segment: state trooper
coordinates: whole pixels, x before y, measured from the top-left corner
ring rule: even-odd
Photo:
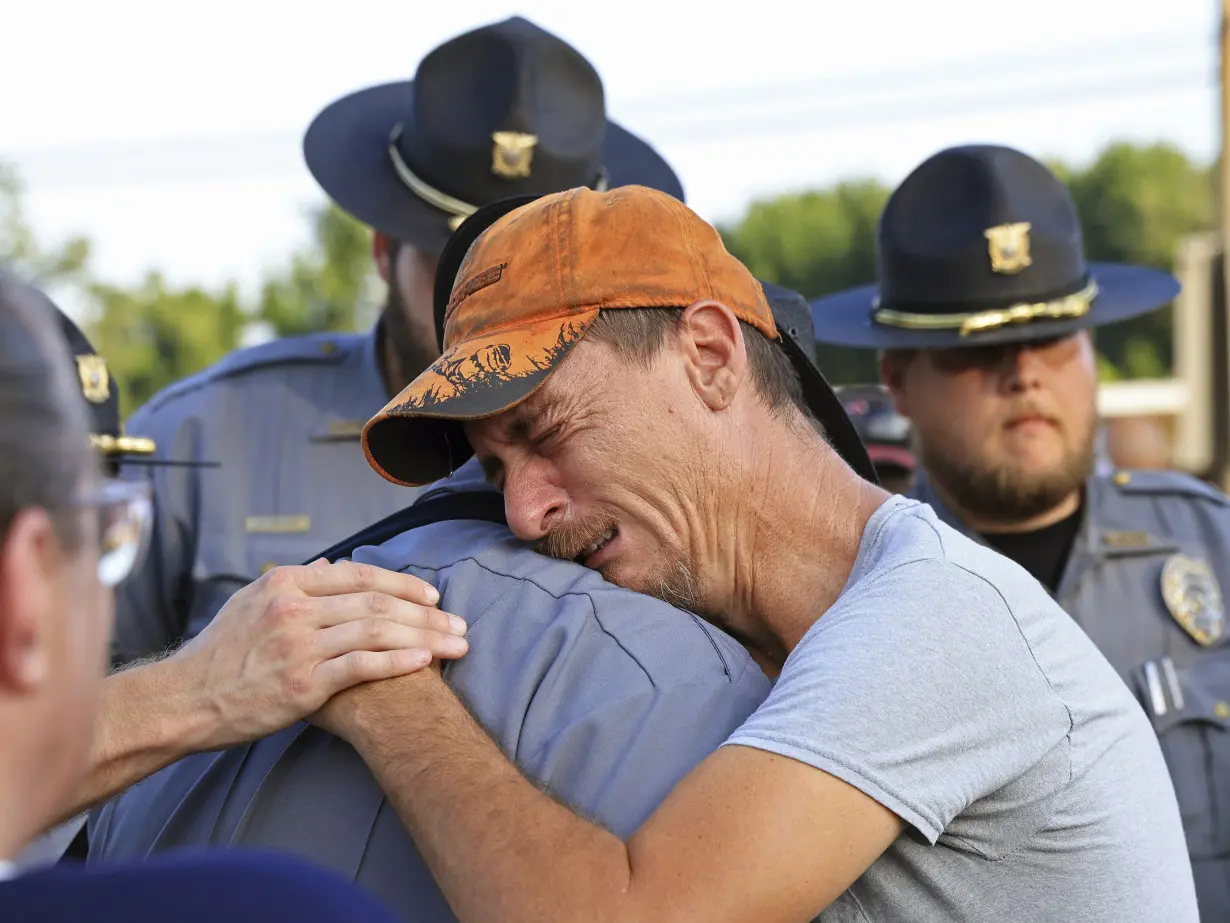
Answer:
[[[897,410],[891,392],[881,384],[868,385],[847,385],[836,390],[840,400],[864,443],[882,487],[895,493],[905,494],[909,492],[917,463],[912,448],[912,433],[910,422]]]
[[[332,103],[315,118],[304,137],[304,157],[313,176],[338,205],[374,230],[373,257],[389,296],[374,329],[356,334],[327,333],[280,340],[240,351],[155,396],[128,422],[132,437],[153,439],[160,453],[219,460],[225,470],[173,469],[154,471],[155,522],[148,562],[122,589],[117,604],[114,656],[117,664],[160,652],[201,630],[233,592],[276,565],[294,564],[411,502],[418,492],[388,483],[369,468],[359,443],[362,425],[439,354],[432,314],[432,288],[438,255],[451,232],[476,207],[514,194],[539,194],[580,186],[650,185],[682,199],[683,191],[672,169],[648,144],[606,117],[603,84],[595,68],[567,43],[522,18],[511,18],[456,37],[426,55],[412,80],[365,88]]]
[[[877,228],[878,283],[816,300],[812,306],[820,341],[881,350],[881,377],[914,427],[922,466],[912,495],[932,505],[941,517],[1013,559],[1047,587],[1090,636],[1136,694],[1155,725],[1176,788],[1204,921],[1230,920],[1230,662],[1222,588],[1230,584],[1230,499],[1204,482],[1174,471],[1095,471],[1096,367],[1091,328],[1150,311],[1172,300],[1180,286],[1170,274],[1150,268],[1086,262],[1077,212],[1064,185],[1039,162],[1009,147],[978,145],[942,150],[917,167],[891,195]]]
[[[217,467],[217,462],[174,459],[156,455],[157,445],[152,439],[126,434],[121,421],[119,387],[103,356],[99,355],[78,325],[40,292],[8,273],[0,272],[0,281],[23,292],[30,300],[42,303],[57,319],[73,364],[72,380],[79,386],[83,401],[89,412],[90,440],[105,474],[114,478],[138,465],[142,470],[176,467],[195,468]],[[83,813],[29,844],[15,862],[19,868],[31,868],[64,857],[78,859],[84,856],[87,838],[80,833],[86,821]],[[126,569],[135,565],[149,535],[141,535],[138,541],[122,543],[113,549],[104,547],[100,568]],[[148,527],[149,496],[135,495],[126,503],[114,505],[113,510],[131,512],[131,528]],[[131,530],[124,522],[116,522],[118,535]]]

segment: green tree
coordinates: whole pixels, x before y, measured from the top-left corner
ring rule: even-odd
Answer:
[[[159,390],[197,372],[236,349],[251,318],[243,306],[235,285],[229,282],[219,293],[196,287],[179,289],[168,286],[159,272],[150,272],[140,286],[130,289],[98,283],[89,286],[99,310],[95,321],[89,325],[89,334],[96,349],[104,356],[121,387],[123,417],[142,405]]]
[[[51,249],[41,245],[36,239],[25,214],[23,201],[24,187],[16,171],[10,166],[0,163],[0,265],[8,268],[32,283],[41,286],[63,282],[81,282],[84,277],[90,253],[89,241],[81,237],[74,237]]]
[[[370,230],[331,203],[315,210],[312,217],[313,239],[307,247],[292,255],[288,268],[268,277],[263,285],[259,307],[259,317],[270,325],[276,336],[284,337],[324,331],[353,331],[368,324],[375,296]]]
[[[1184,236],[1216,227],[1216,197],[1213,169],[1193,163],[1180,151],[1167,143],[1145,146],[1117,143],[1107,147],[1090,167],[1072,171],[1065,177],[1082,218],[1087,254],[1091,260],[1124,262],[1172,270],[1177,245]],[[1169,307],[1122,323],[1100,328],[1097,335],[1098,350],[1129,378],[1167,376],[1172,368],[1173,313]]]
[[[274,337],[286,337],[327,330],[353,330],[368,320],[361,313],[372,300],[370,232],[331,204],[314,211],[312,242],[289,257],[287,266],[266,276],[257,304],[246,303],[233,282],[213,291],[198,287],[177,288],[169,285],[159,272],[150,272],[140,286],[131,289],[107,284],[92,284],[89,289],[99,309],[90,331],[96,347],[106,357],[122,389],[125,417],[164,387],[200,371],[241,346],[245,334],[253,323],[263,322]]]
[[[843,181],[830,189],[783,195],[752,203],[736,226],[721,229],[727,246],[758,278],[791,288],[810,299],[875,280],[875,227],[890,190],[874,179]],[[872,352],[842,349],[818,344],[817,353],[822,368],[832,381],[843,383],[874,381],[877,374]]]

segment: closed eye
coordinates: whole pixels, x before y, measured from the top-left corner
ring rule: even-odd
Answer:
[[[545,447],[560,434],[562,426],[557,424],[534,436],[531,440],[532,447],[537,450]]]

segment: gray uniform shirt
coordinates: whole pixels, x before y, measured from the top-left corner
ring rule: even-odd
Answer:
[[[359,548],[353,559],[419,575],[441,589],[441,607],[469,620],[471,651],[446,669],[448,680],[509,757],[556,795],[621,836],[630,836],[678,781],[728,736],[766,697],[770,684],[740,644],[695,616],[605,582],[595,571],[536,554],[499,525],[461,521],[424,526],[376,547]],[[139,859],[155,851],[186,845],[243,845],[287,849],[322,863],[359,882],[415,923],[454,919],[397,816],[354,750],[325,732],[299,724],[258,743],[222,753],[193,756],[144,781],[93,814],[90,826],[90,860]],[[471,460],[452,483],[482,474]]]
[[[851,784],[901,817],[910,827],[819,920],[829,923],[912,921],[1139,923],[1195,923],[1196,899],[1177,806],[1155,735],[1121,679],[1082,631],[1022,568],[941,523],[926,505],[896,497],[885,502],[868,523],[851,576],[835,604],[815,622],[789,656],[772,694],[728,742],[767,750],[810,764]]]
[[[329,334],[279,340],[234,353],[212,367],[157,394],[127,422],[128,434],[155,439],[158,458],[220,462],[220,467],[125,468],[126,476],[152,479],[155,502],[155,524],[148,558],[117,591],[114,657],[120,663],[163,650],[179,639],[199,633],[233,592],[275,565],[294,564],[414,501],[417,491],[391,484],[370,469],[359,443],[361,427],[388,399],[378,368],[375,331],[363,334]]]
[[[1060,604],[1086,632],[1135,693],[1158,734],[1176,790],[1197,887],[1202,919],[1207,923],[1230,921],[1230,649],[1224,629],[1226,592],[1230,589],[1230,501],[1219,491],[1183,473],[1168,471],[1114,471],[1092,477],[1086,482],[1082,521],[1056,595]],[[912,496],[930,504],[945,523],[965,531],[965,527],[942,501],[925,475],[921,473]]]

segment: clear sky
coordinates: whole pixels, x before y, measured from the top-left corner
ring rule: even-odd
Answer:
[[[202,5],[148,0],[15,0],[5,8],[0,82],[0,157],[15,162],[27,181],[29,217],[48,241],[77,231],[95,239],[95,271],[110,281],[128,283],[159,267],[175,282],[216,284],[233,277],[249,286],[307,236],[305,210],[323,199],[300,160],[299,138],[313,115],[333,98],[369,84],[410,77],[423,54],[445,39],[484,23],[520,13],[571,42],[592,60],[604,77],[611,115],[655,143],[680,172],[692,206],[711,221],[733,217],[754,197],[865,174],[896,182],[925,156],[949,144],[990,140],[1082,163],[1110,139],[1169,140],[1202,159],[1216,150],[1216,0],[1032,0],[1028,4],[965,0],[881,0],[862,4],[781,0],[700,4],[678,0],[625,0],[603,3],[525,0],[518,7],[491,0],[434,3],[381,0],[218,0]]]

